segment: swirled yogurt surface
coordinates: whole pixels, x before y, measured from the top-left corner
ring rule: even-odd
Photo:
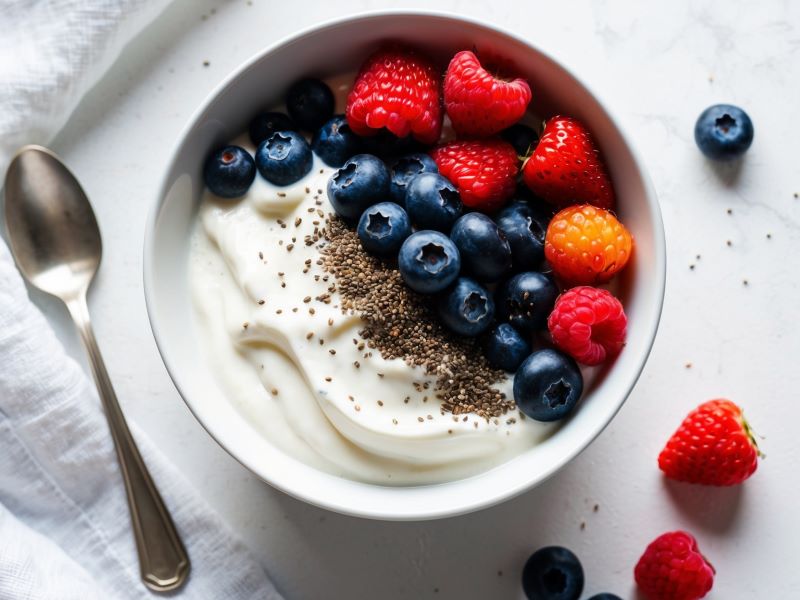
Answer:
[[[392,485],[410,485],[451,481],[484,471],[533,447],[551,432],[553,427],[522,418],[517,410],[488,420],[473,414],[455,416],[442,410],[433,392],[433,380],[419,367],[412,367],[400,359],[384,360],[377,350],[370,352],[358,333],[366,323],[358,316],[342,312],[332,276],[324,271],[316,238],[332,210],[326,195],[327,180],[334,171],[315,157],[314,167],[307,176],[292,186],[276,187],[258,176],[245,197],[233,200],[221,199],[206,191],[199,208],[196,227],[191,240],[189,277],[199,341],[225,395],[215,401],[233,403],[270,443],[303,462],[330,473],[360,481]],[[246,135],[232,142],[255,153]],[[511,377],[497,386],[511,398]]]

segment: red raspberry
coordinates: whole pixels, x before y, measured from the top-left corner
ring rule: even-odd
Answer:
[[[557,276],[570,285],[592,285],[606,282],[625,267],[632,253],[633,241],[631,235],[612,213],[600,208],[587,204],[564,208],[552,218],[548,226],[545,239],[545,255]]]
[[[754,473],[758,465],[759,451],[751,430],[743,416],[741,408],[729,400],[717,399],[702,404],[690,413],[667,443],[658,458],[659,466],[668,478],[691,483],[721,486],[740,484]]]
[[[696,539],[690,534],[680,530],[663,534],[654,540],[647,548],[635,567],[634,574],[637,584],[648,600],[697,600],[704,597],[712,588],[715,572],[712,566],[699,551]]]
[[[415,139],[426,144],[432,144],[439,140],[443,118],[440,96],[441,78],[431,62],[406,48],[377,51],[364,63],[347,98],[346,117],[351,129],[358,135],[369,136],[384,128],[401,138],[412,134]]]
[[[444,100],[446,111],[456,132],[463,136],[487,137],[499,132],[515,123],[524,115],[532,96],[530,88],[527,82],[519,78],[509,81],[498,79],[482,67],[474,52],[463,51],[456,54],[451,61],[445,74],[444,89]]]
[[[523,180],[530,190],[547,201],[558,206],[586,203],[607,209],[614,207],[614,191],[607,170],[587,129],[578,121],[569,117],[556,116],[547,121],[540,141],[523,167]]]
[[[468,207],[485,212],[491,212],[501,207],[515,192],[519,160],[512,145],[500,139],[488,139],[486,140],[459,140],[435,148],[430,152],[441,174],[452,182],[459,191],[463,204]]]
[[[625,343],[627,319],[622,305],[619,300],[606,290],[587,286],[579,286],[571,289],[560,295],[548,320],[548,327],[555,345],[581,363],[588,365],[597,365],[605,361],[607,357],[616,356]]]

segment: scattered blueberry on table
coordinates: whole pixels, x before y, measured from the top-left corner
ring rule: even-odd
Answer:
[[[246,150],[237,146],[226,146],[213,153],[207,160],[204,166],[203,175],[206,186],[216,195],[225,198],[236,198],[245,194],[255,178],[256,168],[253,158]]]
[[[550,546],[539,549],[531,555],[525,564],[522,575],[523,590],[529,600],[578,600],[584,586],[584,573],[580,562],[576,555],[566,548],[558,546]]]
[[[703,111],[696,122],[694,133],[696,143],[702,152],[708,157],[715,160],[732,160],[740,157],[748,150],[752,143],[754,135],[754,130],[752,122],[748,114],[738,107],[726,104],[718,104],[710,107]]]

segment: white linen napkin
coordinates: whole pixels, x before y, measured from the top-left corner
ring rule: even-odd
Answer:
[[[5,243],[0,239],[0,600],[151,599],[158,596],[148,591],[139,580],[137,560],[125,495],[108,428],[94,387],[77,364],[67,355],[40,312],[30,301]],[[167,0],[0,0],[0,177],[17,146],[33,142],[47,142],[68,117],[82,95],[115,59],[124,44],[167,4]],[[187,585],[169,597],[200,599],[277,600],[282,598],[253,556],[155,448],[133,427],[141,452],[169,508],[193,563]]]

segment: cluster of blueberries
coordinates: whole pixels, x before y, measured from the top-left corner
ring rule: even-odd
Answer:
[[[249,136],[257,148],[254,159],[243,147],[226,146],[211,154],[204,167],[204,179],[209,189],[218,196],[235,199],[247,192],[257,173],[274,185],[287,186],[300,180],[312,169],[314,153],[330,166],[338,168],[328,183],[328,198],[337,215],[355,227],[365,251],[396,261],[406,285],[420,294],[435,295],[439,319],[456,334],[470,337],[485,334],[486,357],[492,366],[514,373],[514,398],[521,411],[540,421],[556,421],[570,412],[582,394],[583,378],[575,360],[558,350],[546,349],[533,352],[530,341],[535,333],[544,330],[559,291],[551,275],[543,270],[545,232],[553,213],[533,197],[514,201],[492,218],[478,212],[466,212],[456,186],[439,174],[435,161],[412,138],[399,139],[385,131],[371,137],[358,137],[349,127],[344,115],[334,115],[334,97],[329,87],[320,80],[304,79],[291,86],[286,98],[287,113],[269,112],[257,115],[249,127]],[[538,138],[534,129],[517,124],[502,134],[522,155]],[[313,136],[309,145],[302,131]]]
[[[359,154],[349,158],[328,182],[328,197],[338,216],[355,226],[364,250],[397,261],[398,269],[406,284],[417,293],[434,296],[439,317],[444,325],[457,334],[472,337],[486,333],[485,350],[490,365],[514,373],[514,397],[522,412],[536,420],[549,421],[560,419],[572,409],[583,391],[582,375],[572,358],[550,348],[532,353],[530,340],[535,333],[544,330],[559,291],[550,273],[542,272],[545,233],[552,213],[534,199],[514,200],[493,218],[479,212],[466,212],[456,187],[438,172],[434,160],[425,153],[410,153],[387,164],[375,155]]]

